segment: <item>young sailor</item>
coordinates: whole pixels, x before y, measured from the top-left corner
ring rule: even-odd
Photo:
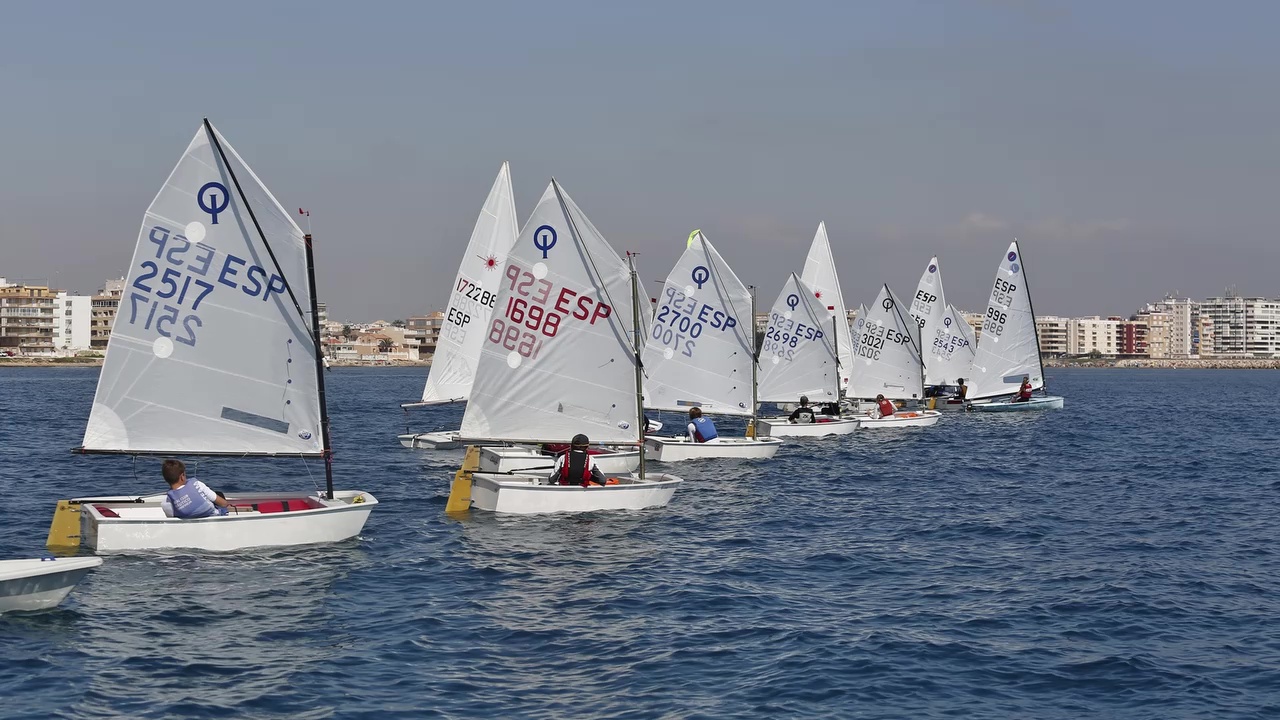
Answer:
[[[1023,375],[1020,389],[1012,400],[1012,402],[1027,402],[1031,400],[1032,394],[1032,387],[1029,381],[1029,376]]]
[[[894,415],[896,411],[896,407],[893,402],[885,398],[884,394],[878,394],[876,398],[878,412],[880,417],[886,417]]]
[[[607,479],[594,462],[588,452],[589,440],[586,435],[580,433],[573,437],[569,450],[560,454],[548,478],[550,484],[568,485],[577,484],[587,487],[592,483],[602,486],[607,485]]]
[[[958,378],[957,381],[958,389],[956,397],[957,399],[962,400],[966,399],[967,391],[968,389],[964,378]]]
[[[162,474],[170,488],[161,506],[166,516],[184,519],[204,518],[219,515],[228,515],[228,502],[197,479],[185,477],[185,464],[175,459],[168,459],[162,463]]]
[[[690,421],[687,426],[688,436],[693,442],[704,443],[714,441],[719,437],[714,424],[710,418],[704,417],[699,407],[692,407],[689,412]]]
[[[816,418],[813,410],[809,406],[809,399],[805,396],[801,396],[799,400],[799,406],[789,417],[789,422],[797,424],[810,424],[816,422]]]

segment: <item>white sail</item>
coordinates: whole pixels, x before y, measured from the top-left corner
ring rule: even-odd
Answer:
[[[322,450],[315,344],[311,331],[310,298],[303,233],[232,147],[217,133],[226,162],[202,125],[145,214],[83,440],[84,450],[149,453],[318,455]]]
[[[934,362],[938,373],[945,379],[944,383],[950,385],[969,374],[975,356],[976,342],[972,328],[957,308],[947,304],[942,326],[935,335],[925,363]]]
[[[849,328],[847,314],[833,257],[824,222],[820,222],[812,243],[800,278],[802,282],[811,287],[815,295],[828,312],[841,320],[834,328],[837,335],[835,339],[841,370],[841,390],[848,390],[854,359],[852,338]],[[827,331],[833,327],[828,323]]]
[[[699,405],[704,412],[733,415],[752,415],[752,369],[754,349],[750,336],[752,325],[750,292],[701,232],[696,232],[665,283],[642,357],[646,375],[645,407],[661,410],[684,410]]]
[[[968,326],[946,302],[938,257],[932,257],[923,273],[915,295],[911,302],[911,314],[920,327],[925,365],[925,386],[953,385],[957,379],[969,371],[974,353],[974,345],[971,331]]]
[[[801,395],[808,396],[813,403],[838,401],[837,355],[832,339],[832,317],[807,285],[792,272],[772,308],[768,326],[760,353],[760,368],[758,374],[758,402],[796,402]]]
[[[519,230],[511,183],[509,165],[504,162],[493,184],[475,225],[451,290],[449,302],[422,397],[422,404],[435,404],[466,400],[471,388],[485,333],[493,314],[506,257],[516,240]]]
[[[1028,376],[1033,388],[1040,388],[1044,384],[1033,311],[1020,250],[1016,240],[1011,243],[1000,262],[983,321],[982,333],[973,362],[967,397],[971,399],[983,399],[1011,394],[1020,388],[1022,376]]]
[[[862,329],[854,375],[854,384],[861,396],[870,397],[881,394],[890,399],[910,399],[922,397],[923,368],[919,344],[919,324],[907,313],[907,308],[885,284],[872,307]]]
[[[460,431],[463,438],[568,442],[577,433],[586,433],[593,442],[637,442],[639,438],[634,351],[631,344],[633,323],[632,294],[629,268],[558,184],[552,180],[504,263],[495,311],[486,332],[472,390]]]

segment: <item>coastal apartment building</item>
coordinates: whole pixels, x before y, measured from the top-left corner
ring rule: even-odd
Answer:
[[[6,355],[51,356],[55,354],[54,335],[56,292],[44,285],[32,285],[11,283],[0,277],[0,352]]]
[[[1117,340],[1120,334],[1119,321],[1112,319],[1105,319],[1097,316],[1074,318],[1068,338],[1068,355],[1081,356],[1097,354],[1103,357],[1113,357],[1117,355]]]
[[[414,316],[407,319],[405,326],[405,340],[416,344],[418,352],[421,356],[434,354],[437,346],[444,323],[444,312],[436,311],[423,316]]]
[[[54,311],[53,342],[56,351],[69,354],[90,349],[92,310],[92,296],[72,295],[66,292],[58,292],[55,298]]]
[[[1280,300],[1259,297],[1247,298],[1229,293],[1221,297],[1209,298],[1199,303],[1199,321],[1196,326],[1200,355],[1217,357],[1268,358],[1280,357]]]
[[[1036,317],[1036,323],[1040,353],[1044,356],[1056,357],[1068,355],[1070,350],[1071,319],[1055,316]]]
[[[125,284],[125,278],[105,281],[103,288],[91,298],[90,345],[91,349],[100,352],[105,352],[123,293]]]

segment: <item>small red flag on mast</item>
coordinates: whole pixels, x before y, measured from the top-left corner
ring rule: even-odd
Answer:
[[[299,213],[300,215],[304,215],[309,217],[310,213],[309,211],[302,209],[304,208],[299,208]]]

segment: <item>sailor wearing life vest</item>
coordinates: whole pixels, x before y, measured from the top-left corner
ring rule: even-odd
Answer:
[[[799,398],[799,406],[793,411],[789,417],[789,422],[797,424],[810,424],[816,422],[816,416],[813,410],[809,405],[809,400],[806,395]]]
[[[717,440],[718,434],[715,426],[710,418],[704,417],[699,407],[692,407],[689,412],[690,421],[687,426],[688,438],[692,441],[698,443],[705,443]]]
[[[1012,402],[1029,402],[1032,397],[1032,387],[1029,381],[1029,376],[1024,375],[1018,392],[1013,399]]]
[[[876,398],[878,412],[880,417],[888,417],[894,415],[896,411],[896,406],[882,394],[878,394]]]
[[[227,515],[228,511],[228,502],[204,484],[195,478],[188,479],[185,474],[185,465],[181,461],[170,459],[162,463],[162,474],[170,488],[162,502],[162,509],[166,516],[184,519],[191,519]]]
[[[588,453],[589,439],[585,434],[577,434],[573,438],[569,449],[559,455],[548,479],[550,484],[569,485],[579,484],[587,488],[591,483],[603,486],[607,484],[607,479],[594,462]]]

